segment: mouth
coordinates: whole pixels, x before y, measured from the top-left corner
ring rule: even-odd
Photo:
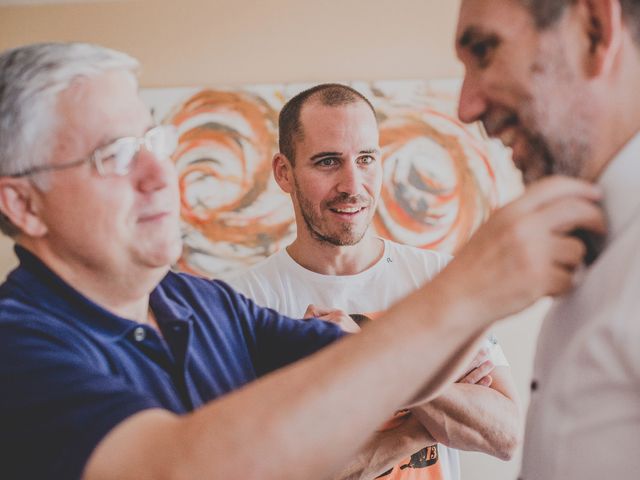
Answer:
[[[513,114],[509,114],[507,115],[501,115],[487,116],[482,122],[489,137],[499,139],[506,147],[512,147],[517,141],[518,137],[519,123],[517,115]]]
[[[161,212],[147,213],[143,214],[138,217],[138,223],[144,224],[145,223],[150,223],[154,222],[161,221],[171,216],[171,211],[159,211]]]
[[[367,208],[364,206],[351,206],[347,207],[331,207],[330,210],[335,213],[343,215],[354,215],[359,213],[365,210]]]

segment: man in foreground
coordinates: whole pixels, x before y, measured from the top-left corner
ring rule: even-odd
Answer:
[[[371,328],[311,354],[342,335],[336,326],[319,321],[297,322],[257,306],[221,283],[168,272],[180,253],[178,181],[169,154],[176,142],[170,129],[155,126],[137,93],[136,62],[124,54],[84,44],[44,44],[18,48],[0,55],[0,208],[3,231],[14,238],[21,264],[0,288],[0,424],[3,470],[9,478],[155,479],[160,478],[325,478],[345,464],[391,411],[435,393],[469,363],[479,337],[492,322],[532,303],[541,296],[566,292],[584,252],[581,242],[566,234],[578,227],[602,230],[598,190],[582,182],[559,177],[532,187],[526,196],[497,213],[436,279],[393,307]],[[407,338],[393,338],[396,330],[412,332]]]
[[[602,204],[609,224],[606,239],[583,235],[592,250],[587,259],[590,266],[582,270],[576,280],[578,287],[555,303],[543,325],[539,339],[533,376],[521,478],[528,480],[602,479],[636,479],[640,470],[640,392],[640,297],[637,290],[640,283],[640,195],[637,190],[640,179],[640,106],[636,88],[640,81],[640,1],[634,0],[463,0],[458,23],[457,50],[467,69],[458,112],[463,121],[482,120],[488,133],[512,147],[514,159],[528,181],[559,173],[597,183],[603,190]]]
[[[369,228],[380,196],[383,174],[377,122],[373,107],[364,96],[347,86],[336,84],[323,84],[304,91],[292,98],[281,110],[279,122],[280,152],[273,158],[273,169],[276,180],[282,189],[291,196],[296,217],[297,235],[292,244],[245,272],[227,279],[231,285],[258,303],[293,317],[312,316],[330,318],[336,309],[368,318],[377,317],[399,300],[433,278],[450,260],[450,256],[398,244],[375,236]],[[393,451],[384,452],[377,443],[369,464],[363,465],[359,475],[363,478],[401,479],[458,480],[461,475],[457,448],[484,452],[505,459],[510,458],[518,443],[520,418],[515,389],[506,360],[499,345],[486,339],[480,361],[473,365],[470,374],[448,387],[442,395],[426,404],[398,414],[389,427],[399,425],[412,415],[422,422],[438,445],[430,445],[411,455]],[[398,331],[393,334],[403,336],[406,332]]]

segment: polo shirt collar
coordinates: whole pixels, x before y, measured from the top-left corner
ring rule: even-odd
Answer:
[[[20,266],[8,275],[7,284],[16,283],[26,296],[37,300],[39,308],[43,308],[57,313],[56,317],[68,323],[75,323],[81,321],[105,341],[116,341],[128,335],[133,329],[141,325],[138,322],[118,316],[84,296],[61,278],[54,272],[35,255],[23,247],[15,245],[14,250],[20,262]],[[179,303],[168,297],[162,288],[162,281],[152,292],[150,296],[150,303],[155,313],[159,324],[169,321],[176,322],[190,322],[193,311],[188,305]]]

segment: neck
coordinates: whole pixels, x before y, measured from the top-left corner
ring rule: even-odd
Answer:
[[[91,265],[62,258],[43,247],[36,242],[32,242],[27,239],[22,239],[17,242],[40,259],[50,269],[64,281],[80,293],[107,310],[119,316],[142,323],[154,323],[149,306],[149,295],[167,272],[169,268],[141,270],[133,267],[126,272],[107,271],[99,271],[95,269]]]
[[[298,236],[294,242],[287,248],[287,252],[296,263],[309,270],[323,275],[352,275],[357,274],[373,266],[381,257],[384,251],[384,244],[382,240],[367,233],[357,244],[348,246],[336,246],[324,241]]]

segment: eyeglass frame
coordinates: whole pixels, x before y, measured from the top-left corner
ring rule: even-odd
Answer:
[[[96,170],[99,176],[103,177],[114,176],[124,176],[131,172],[131,166],[139,153],[142,146],[151,151],[152,151],[148,143],[152,134],[159,131],[168,132],[173,136],[177,143],[177,129],[172,125],[156,125],[148,130],[141,136],[127,136],[118,138],[105,145],[96,148],[87,157],[67,163],[58,165],[44,165],[31,167],[21,172],[5,175],[14,178],[19,178],[39,173],[62,170],[78,166],[87,163],[91,164]],[[110,156],[101,157],[100,153],[123,141],[135,140],[136,144],[134,152],[125,170],[120,173],[116,171],[107,173],[102,163],[104,159]]]

